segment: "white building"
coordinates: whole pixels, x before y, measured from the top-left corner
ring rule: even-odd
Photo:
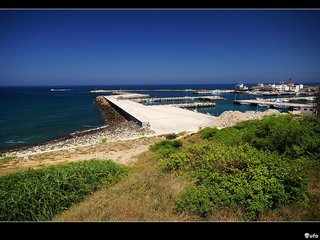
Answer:
[[[314,107],[305,107],[300,109],[301,113],[302,114],[306,115],[315,116],[316,114],[316,108]]]

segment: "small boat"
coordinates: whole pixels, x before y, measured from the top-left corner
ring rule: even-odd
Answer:
[[[289,107],[289,106],[278,104],[274,105],[275,108],[280,109],[288,109]]]
[[[257,105],[260,107],[269,107],[269,105],[267,104],[263,104],[261,103]]]

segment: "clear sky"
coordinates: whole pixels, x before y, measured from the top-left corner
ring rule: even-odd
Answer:
[[[78,85],[161,84],[206,83],[239,83],[277,82],[291,78],[296,82],[320,82],[320,10],[228,10],[19,10],[0,10],[0,85]]]

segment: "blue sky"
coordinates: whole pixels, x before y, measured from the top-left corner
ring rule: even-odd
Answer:
[[[20,10],[0,10],[0,85],[89,85],[150,84],[219,83],[238,83],[277,82],[291,78],[297,82],[320,82],[320,11],[314,10]]]

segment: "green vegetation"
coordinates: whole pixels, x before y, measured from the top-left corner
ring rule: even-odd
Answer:
[[[320,116],[320,87],[317,87],[315,97],[314,103],[316,110],[316,115],[319,116]]]
[[[182,141],[180,140],[164,140],[159,142],[158,142],[150,146],[150,149],[154,151],[161,156],[168,156],[176,152],[178,148],[180,148],[182,145]]]
[[[58,213],[70,207],[71,205],[80,201],[87,195],[102,186],[102,184],[111,184],[120,180],[123,176],[127,175],[127,169],[110,161],[96,160],[91,160],[59,166],[49,167],[38,170],[32,170],[14,173],[8,176],[0,177],[0,221],[42,221],[49,220]]]
[[[212,128],[206,127],[206,128],[199,130],[197,134],[198,134],[200,138],[204,140],[208,140],[212,138],[218,131],[216,128]]]
[[[105,138],[104,138],[101,140],[101,144],[105,144],[109,141]]]
[[[312,178],[319,182],[320,136],[320,122],[319,118],[304,117],[297,119],[288,114],[280,116],[268,116],[261,120],[254,120],[240,123],[234,127],[227,128],[220,130],[209,128],[202,129],[196,134],[202,139],[207,141],[203,144],[195,144],[177,151],[178,147],[168,154],[161,154],[160,169],[165,172],[176,172],[194,180],[194,184],[189,186],[176,200],[176,211],[181,212],[191,212],[206,217],[211,214],[215,206],[233,209],[240,209],[243,219],[250,220],[257,220],[262,213],[287,204],[298,203],[302,206],[307,206],[309,199],[314,202],[316,197],[307,193]],[[151,149],[157,152],[161,149],[171,149],[168,143],[157,143]]]
[[[4,156],[6,155],[0,157],[0,161],[8,161],[14,159],[14,157],[12,156]]]
[[[178,137],[178,135],[174,133],[172,133],[164,135],[166,139],[170,140],[174,139]]]

